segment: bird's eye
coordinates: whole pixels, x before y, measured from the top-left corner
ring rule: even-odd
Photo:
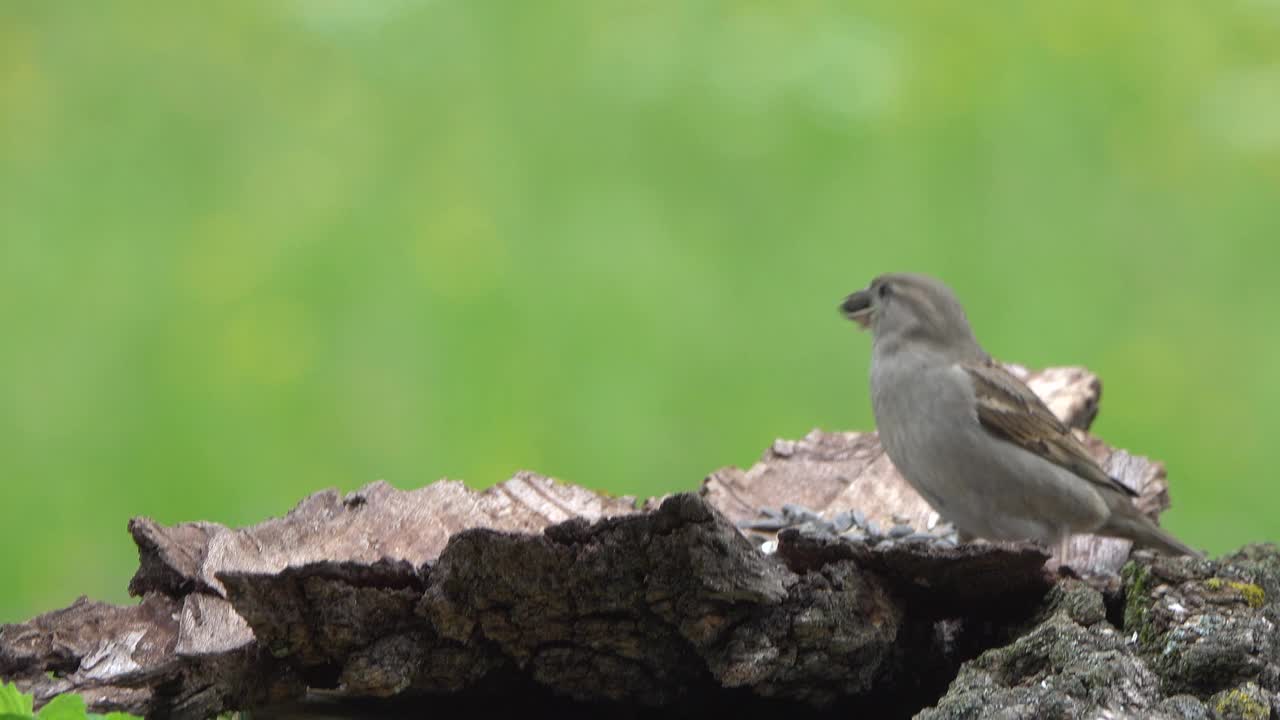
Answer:
[[[885,298],[889,296],[891,291],[889,283],[883,283],[878,289],[878,294],[880,298]]]

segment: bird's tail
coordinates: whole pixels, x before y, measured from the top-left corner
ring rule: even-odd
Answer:
[[[1188,555],[1199,558],[1204,557],[1203,553],[1185,544],[1168,532],[1157,526],[1152,520],[1142,513],[1125,498],[1121,506],[1119,502],[1113,505],[1111,516],[1101,529],[1095,531],[1097,534],[1130,539],[1138,546],[1149,548],[1168,555]]]

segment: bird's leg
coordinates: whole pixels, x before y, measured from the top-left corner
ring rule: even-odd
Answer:
[[[1058,551],[1057,551],[1059,567],[1067,566],[1068,555],[1069,555],[1071,544],[1071,535],[1066,533],[1059,542]]]

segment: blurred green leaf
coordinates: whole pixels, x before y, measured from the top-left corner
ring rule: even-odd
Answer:
[[[23,694],[18,690],[15,684],[10,682],[0,686],[0,713],[8,714],[23,717],[28,717],[32,715],[34,706],[32,697]]]
[[[82,697],[76,694],[63,694],[54,698],[42,708],[36,717],[40,720],[84,720],[87,715],[86,705]]]

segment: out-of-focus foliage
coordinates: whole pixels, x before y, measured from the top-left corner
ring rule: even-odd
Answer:
[[[85,700],[80,695],[70,694],[58,695],[45,704],[37,714],[33,710],[34,702],[32,697],[21,693],[13,683],[0,684],[0,720],[26,720],[32,718],[36,720],[130,720],[135,717],[125,713],[115,712],[104,715],[87,713]]]
[[[1109,442],[1168,461],[1176,507],[1167,522],[1185,540],[1215,550],[1280,535],[1274,465],[1280,421],[1280,284],[1280,5],[1270,1],[995,3],[423,0],[188,3],[61,3],[15,0],[0,4],[0,487],[5,578],[0,622],[69,603],[79,592],[119,601],[136,558],[123,528],[129,515],[244,524],[283,512],[307,492],[385,479],[406,488],[448,476],[487,486],[525,467],[617,493],[645,495],[690,488],[721,464],[749,464],[775,437],[872,426],[865,384],[869,342],[835,312],[840,298],[883,270],[919,270],[941,275],[960,291],[981,339],[996,356],[1033,365],[1082,363],[1101,373],[1106,389],[1097,429]]]

